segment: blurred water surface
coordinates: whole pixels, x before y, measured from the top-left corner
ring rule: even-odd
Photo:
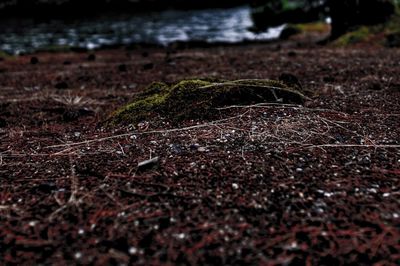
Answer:
[[[47,49],[57,47],[79,47],[93,49],[108,45],[140,43],[151,43],[165,45],[177,41],[205,41],[210,43],[221,42],[233,43],[249,40],[265,40],[278,37],[282,27],[271,29],[266,32],[256,34],[248,30],[252,25],[250,14],[250,8],[246,6],[226,9],[215,9],[184,11],[171,10],[167,11],[130,15],[111,15],[93,18],[82,19],[75,21],[54,20],[43,22],[39,22],[28,19],[11,20],[3,21],[0,25],[0,50],[15,54],[34,51],[40,49]]]

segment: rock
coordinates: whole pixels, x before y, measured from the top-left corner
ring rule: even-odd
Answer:
[[[333,83],[335,81],[335,77],[331,76],[324,76],[323,78],[323,82],[329,83]]]
[[[32,65],[35,65],[39,63],[39,59],[36,57],[31,57],[30,62]]]
[[[37,185],[36,185],[33,187],[32,187],[31,191],[35,193],[39,192],[47,194],[49,194],[54,191],[57,190],[57,187],[55,183],[42,183]]]
[[[153,83],[140,94],[137,97],[133,102],[123,107],[116,111],[109,117],[108,122],[112,124],[136,124],[142,121],[147,121],[152,118],[160,116],[167,118],[173,123],[181,121],[185,119],[209,119],[214,118],[219,113],[214,110],[223,106],[235,105],[245,105],[263,102],[275,102],[297,104],[303,104],[306,98],[300,91],[301,86],[297,79],[294,75],[287,74],[285,81],[287,83],[271,80],[238,80],[234,81],[216,80],[209,81],[205,80],[184,80],[170,86],[166,84],[157,82]]]
[[[88,61],[95,61],[96,59],[96,58],[95,54],[89,54],[87,58]]]
[[[208,150],[204,147],[199,147],[197,150],[200,152],[205,152]]]
[[[393,48],[394,47],[400,47],[400,31],[398,32],[394,32],[387,35],[386,38],[385,46]]]
[[[159,157],[154,157],[154,158],[140,162],[139,162],[137,166],[137,170],[138,172],[147,170],[158,167],[159,161]]]
[[[7,126],[7,123],[5,119],[1,118],[0,119],[0,128],[3,128]]]
[[[127,72],[127,66],[124,64],[120,64],[118,67],[118,71],[121,72]]]
[[[153,63],[146,63],[148,64],[144,64],[143,67],[144,70],[148,70],[153,69],[154,65]]]
[[[373,90],[378,91],[383,89],[382,83],[379,77],[373,75],[369,75],[364,77],[360,80],[361,86],[362,88],[368,90]]]
[[[70,122],[78,120],[80,117],[88,115],[93,115],[94,113],[95,112],[86,108],[74,109],[69,108],[65,108],[63,113],[62,116],[62,121],[66,122]]]
[[[67,82],[63,81],[61,82],[59,82],[55,84],[55,88],[58,89],[67,89],[69,86]]]
[[[180,144],[171,144],[170,147],[172,153],[176,154],[180,154],[184,151],[183,150]]]

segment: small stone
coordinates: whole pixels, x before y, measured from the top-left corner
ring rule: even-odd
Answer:
[[[82,253],[81,252],[77,252],[74,254],[74,258],[78,260],[82,258]]]
[[[129,252],[130,255],[134,255],[137,254],[138,250],[136,247],[130,247],[128,252]]]
[[[200,152],[206,152],[206,148],[204,147],[199,147],[197,150]]]
[[[144,70],[149,70],[154,68],[154,64],[152,63],[146,63],[148,64],[144,64],[143,67]]]
[[[48,194],[49,194],[56,190],[57,190],[57,186],[53,183],[50,183],[46,182],[44,183],[43,183],[36,185],[31,188],[31,191],[38,193],[37,192]]]
[[[90,54],[89,56],[88,54],[87,60],[90,61],[95,61],[96,60],[96,56],[94,54]]]
[[[5,120],[2,118],[0,118],[0,128],[3,128],[7,126],[7,124],[6,120]]]
[[[121,72],[127,72],[127,66],[125,64],[121,64],[118,66],[118,70]]]
[[[236,183],[233,183],[232,186],[233,189],[237,190],[239,187],[240,186]]]
[[[332,76],[324,76],[323,78],[323,82],[329,83],[333,83],[335,80],[336,79]]]
[[[183,233],[179,233],[181,234],[177,234],[175,235],[177,239],[178,239],[182,240],[186,238],[186,235]]]
[[[171,151],[173,152],[171,153],[178,154],[182,153],[183,149],[182,151],[182,148],[180,144],[171,144],[170,147]]]
[[[30,63],[33,65],[35,65],[39,63],[39,59],[37,57],[33,57],[30,59]]]
[[[55,86],[56,89],[67,89],[69,87],[67,83],[64,81],[57,83]]]
[[[35,225],[38,224],[38,221],[30,221],[29,224],[30,228],[31,227],[37,226]]]

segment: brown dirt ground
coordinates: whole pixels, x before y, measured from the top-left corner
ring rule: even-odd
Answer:
[[[97,51],[95,61],[88,61],[88,53],[40,53],[35,55],[39,60],[39,64],[30,64],[31,56],[3,59],[0,64],[0,261],[5,264],[120,264],[235,264],[290,265],[397,265],[400,261],[400,50],[364,46],[342,49],[292,43],[275,43],[225,47],[195,48],[173,51],[168,57],[165,50],[156,48],[127,50],[121,49]],[[154,81],[174,82],[189,77],[216,77],[226,79],[257,78],[276,78],[283,73],[291,73],[298,77],[311,98],[304,106],[263,104],[251,106],[232,106],[220,111],[220,119],[215,121],[184,121],[178,127],[161,118],[126,127],[104,128],[98,125],[117,107],[128,102],[148,84]],[[160,163],[151,169],[137,170],[137,163],[157,156]]]

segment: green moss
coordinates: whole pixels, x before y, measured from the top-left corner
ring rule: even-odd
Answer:
[[[355,30],[347,33],[342,36],[335,41],[334,44],[338,46],[346,46],[352,44],[368,41],[371,37],[372,31],[371,33],[370,27],[363,26]]]
[[[39,52],[45,52],[54,53],[67,52],[71,51],[71,48],[69,46],[61,45],[50,45],[42,47],[36,51]]]
[[[287,39],[292,36],[294,35],[303,34],[313,33],[317,33],[324,34],[322,33],[328,34],[330,31],[330,25],[326,23],[322,22],[315,22],[313,23],[289,24],[287,24],[281,33],[280,38],[283,39]]]
[[[332,45],[339,46],[345,46],[353,44],[362,43],[372,43],[378,45],[395,46],[400,47],[400,40],[397,38],[400,38],[400,14],[398,10],[387,22],[378,25],[368,26],[362,26],[357,28],[352,31],[347,33],[336,40]]]
[[[330,30],[330,25],[324,22],[314,22],[312,23],[305,23],[292,25],[295,27],[301,32],[307,32],[305,33],[311,32],[324,33],[328,33]]]
[[[0,58],[7,59],[13,58],[15,56],[13,56],[8,53],[1,50],[0,51]]]
[[[112,114],[108,120],[109,124],[122,124],[135,123],[161,116],[173,122],[177,122],[186,119],[205,119],[215,117],[218,113],[215,109],[219,107],[234,105],[243,105],[264,102],[276,102],[300,104],[304,102],[305,96],[295,88],[291,88],[281,82],[270,80],[246,80],[224,81],[211,81],[195,79],[193,80],[184,80],[169,86],[166,84],[157,82],[152,84],[148,87],[131,103],[119,109]]]

